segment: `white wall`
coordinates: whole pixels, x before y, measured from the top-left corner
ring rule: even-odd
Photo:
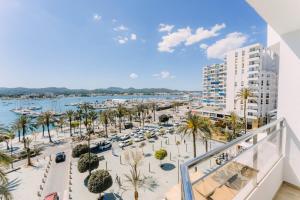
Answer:
[[[275,43],[280,41],[280,58],[279,77],[278,100],[278,117],[285,117],[287,124],[287,131],[286,146],[285,150],[286,156],[284,164],[284,171],[283,176],[284,180],[293,184],[300,187],[300,58],[300,26],[299,30],[280,36],[270,27],[268,27],[268,45],[276,44]]]
[[[261,181],[259,185],[256,188],[249,196],[247,199],[248,200],[269,200],[273,199],[273,198],[281,185],[282,181],[283,173],[282,175],[283,169],[284,161],[282,158],[272,169],[269,174],[265,177],[263,181]]]

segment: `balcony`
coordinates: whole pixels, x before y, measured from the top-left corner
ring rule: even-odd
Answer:
[[[181,165],[181,176],[182,182],[181,186],[182,190],[181,194],[181,198],[185,200],[211,199],[216,200],[247,199],[255,194],[257,197],[258,188],[263,186],[270,177],[270,173],[277,169],[282,163],[283,153],[283,140],[285,132],[285,123],[284,119],[280,119],[244,135],[224,145]],[[276,177],[276,170],[272,175]],[[277,190],[281,183],[274,189]],[[251,199],[259,199],[255,197]]]

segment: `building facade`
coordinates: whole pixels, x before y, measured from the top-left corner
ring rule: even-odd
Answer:
[[[253,44],[227,53],[224,60],[224,64],[226,69],[227,78],[226,79],[226,101],[225,112],[235,111],[238,115],[242,117],[244,112],[244,103],[238,96],[238,94],[242,88],[250,88],[253,95],[248,101],[247,108],[247,116],[250,122],[256,119],[267,119],[267,113],[272,110],[276,109],[277,103],[277,76],[279,60],[275,47],[265,48],[259,44]]]
[[[226,104],[226,98],[225,100],[226,94],[226,68],[224,64],[215,64],[211,65],[208,65],[203,68],[203,88],[202,103],[204,106],[220,108],[224,109]]]

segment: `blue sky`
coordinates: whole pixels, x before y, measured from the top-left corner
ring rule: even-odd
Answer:
[[[163,87],[175,89],[201,90],[201,69],[206,64],[222,62],[222,56],[225,51],[252,43],[259,42],[265,45],[266,39],[266,24],[244,0],[232,0],[228,1],[220,0],[142,0],[50,0],[46,1],[34,0],[0,0],[0,87],[45,87],[52,86],[74,88],[103,88],[112,86],[141,88],[148,87]]]

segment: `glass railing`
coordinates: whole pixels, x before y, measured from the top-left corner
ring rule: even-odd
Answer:
[[[216,200],[245,199],[263,179],[267,174],[283,155],[282,151],[284,128],[284,119],[280,119],[241,136],[234,140],[207,153],[181,165],[181,169],[182,199],[187,200],[200,200],[205,199]]]

